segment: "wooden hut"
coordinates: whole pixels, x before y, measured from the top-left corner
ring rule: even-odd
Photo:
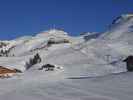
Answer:
[[[0,66],[0,78],[5,78],[10,77],[18,72],[16,71],[18,70],[13,69],[5,68],[7,67]]]

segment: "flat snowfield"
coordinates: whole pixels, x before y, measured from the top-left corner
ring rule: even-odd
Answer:
[[[12,78],[4,79],[0,79],[0,100],[133,100],[133,88],[132,83],[133,85],[133,78],[132,80],[133,73],[123,73],[108,75],[95,77],[79,76],[72,77],[68,76],[62,71],[47,72],[41,71],[28,71],[30,72],[26,72],[22,75],[17,75]]]

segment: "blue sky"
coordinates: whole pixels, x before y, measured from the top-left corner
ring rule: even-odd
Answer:
[[[131,13],[133,13],[133,0],[0,0],[0,38],[1,40],[6,39],[12,39],[20,36],[27,35],[33,35],[41,31],[46,30],[53,27],[54,26],[57,28],[61,28],[70,33],[70,35],[78,35],[82,32],[102,32],[106,30],[107,30],[108,26],[112,21],[114,18],[122,14]]]

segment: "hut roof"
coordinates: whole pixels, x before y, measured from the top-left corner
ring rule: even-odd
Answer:
[[[5,74],[12,73],[16,73],[16,70],[14,69],[9,69],[5,67],[1,66],[0,67],[0,74]]]

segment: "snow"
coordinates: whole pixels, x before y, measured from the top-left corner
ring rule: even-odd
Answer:
[[[13,77],[6,79],[0,79],[0,100],[30,100],[28,99],[36,100],[95,100],[133,100],[133,90],[132,86],[133,82],[132,78],[133,74],[132,72],[127,72],[126,65],[122,60],[133,53],[133,44],[132,40],[133,36],[133,32],[128,30],[133,24],[133,19],[131,15],[123,15],[113,24],[112,28],[103,33],[99,38],[91,39],[84,41],[84,38],[82,36],[78,37],[72,37],[62,30],[54,29],[42,32],[34,36],[25,36],[14,40],[8,41],[8,46],[3,48],[8,49],[12,48],[9,53],[11,54],[7,57],[0,57],[0,66],[4,66],[13,69],[19,69],[24,73],[16,73]],[[37,52],[41,56],[42,62],[37,64],[33,66],[28,70],[26,70],[25,65]],[[53,71],[38,70],[43,64],[52,64],[56,66],[55,70]],[[70,43],[66,43],[54,44],[50,46],[47,46],[47,41],[52,38],[56,41],[61,41],[64,39],[70,40]],[[15,56],[9,56],[13,54]]]
[[[111,40],[124,41],[128,41],[129,43],[129,39],[130,41],[133,37],[132,33],[133,33],[130,29],[133,24],[133,16],[123,15],[119,17],[113,25],[112,24],[110,30],[109,30],[103,34],[103,37],[106,39]]]

